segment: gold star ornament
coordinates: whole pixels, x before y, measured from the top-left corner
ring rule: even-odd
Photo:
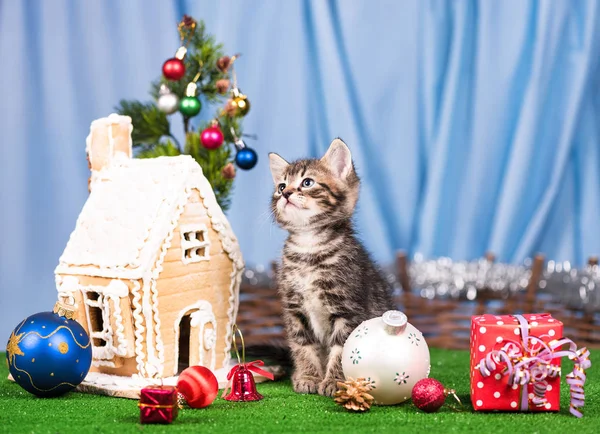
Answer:
[[[16,335],[14,331],[13,331],[9,339],[6,349],[8,356],[9,364],[13,364],[14,360],[17,355],[23,356],[24,354],[20,348],[19,344],[22,338],[25,333],[23,333]]]

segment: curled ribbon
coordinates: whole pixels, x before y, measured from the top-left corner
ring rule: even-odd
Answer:
[[[537,337],[529,335],[527,320],[521,315],[513,315],[520,323],[521,342],[510,341],[499,350],[490,351],[479,363],[479,370],[483,377],[489,377],[497,368],[499,364],[505,365],[502,375],[508,376],[508,386],[516,385],[525,386],[533,383],[534,396],[531,402],[536,406],[543,406],[547,401],[545,395],[548,387],[547,378],[556,378],[560,373],[560,368],[551,364],[553,359],[567,357],[574,361],[574,370],[566,376],[566,380],[570,387],[571,400],[570,405],[570,413],[579,418],[583,416],[579,408],[583,407],[585,398],[583,389],[586,379],[585,370],[591,366],[589,349],[585,348],[578,349],[575,343],[566,337],[557,341],[553,341],[548,344]],[[524,389],[521,400],[521,412],[529,409],[528,393]],[[564,345],[568,345],[568,349],[560,350]]]
[[[235,373],[241,370],[245,369],[263,376],[271,380],[274,380],[274,374],[260,368],[259,366],[264,366],[264,362],[261,360],[257,360],[247,363],[245,361],[245,347],[242,333],[235,324],[233,327],[233,346],[239,363],[233,367],[229,372],[227,376],[228,383],[221,396],[225,397],[230,389],[232,384],[232,379]],[[240,357],[235,338],[237,332],[240,336],[242,347],[242,356]]]

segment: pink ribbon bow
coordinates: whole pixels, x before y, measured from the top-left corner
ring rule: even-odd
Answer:
[[[236,372],[243,367],[265,377],[271,380],[274,380],[274,375],[267,371],[258,367],[264,365],[264,363],[261,359],[247,363],[242,363],[235,366],[231,369],[227,376],[227,378],[229,381]]]
[[[261,360],[257,360],[247,363],[240,363],[234,366],[229,372],[227,376],[228,383],[221,396],[226,396],[226,394],[229,390],[231,388],[233,375],[238,371],[243,368],[263,376],[271,380],[274,380],[274,375],[267,371],[258,367],[264,365],[264,362]]]
[[[560,368],[552,365],[552,360],[556,358],[568,357],[574,361],[574,370],[566,376],[566,380],[570,387],[571,400],[570,405],[570,413],[577,417],[583,417],[579,408],[583,407],[585,398],[583,389],[586,379],[585,370],[591,366],[589,350],[585,347],[578,349],[574,342],[566,338],[551,342],[547,344],[539,338],[528,334],[528,321],[521,315],[513,315],[520,322],[521,342],[510,341],[499,350],[490,351],[479,363],[479,368],[483,377],[488,377],[496,370],[499,364],[506,366],[502,375],[508,376],[508,386],[517,385],[525,386],[533,383],[534,396],[531,402],[536,406],[542,406],[548,401],[545,396],[548,386],[547,378],[557,377],[560,373]],[[528,393],[524,391],[521,398],[521,411],[525,411],[529,408]],[[568,344],[569,348],[565,350],[560,350],[562,346]]]

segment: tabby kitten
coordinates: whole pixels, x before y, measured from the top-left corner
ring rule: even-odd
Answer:
[[[361,243],[356,238],[351,219],[358,199],[360,182],[353,165],[350,151],[342,140],[335,139],[322,159],[307,159],[289,163],[277,154],[269,154],[271,170],[275,186],[271,206],[276,222],[290,233],[284,245],[282,262],[278,270],[277,280],[282,301],[284,322],[295,369],[292,378],[294,390],[300,393],[316,393],[327,396],[332,396],[343,377],[341,362],[342,347],[351,331],[363,321],[378,316],[394,308],[390,287]]]

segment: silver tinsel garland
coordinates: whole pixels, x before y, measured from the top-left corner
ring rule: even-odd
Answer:
[[[526,260],[523,264],[510,264],[493,262],[483,259],[472,261],[457,261],[444,257],[426,261],[421,255],[415,255],[408,268],[412,288],[424,298],[430,299],[441,298],[476,300],[482,291],[493,291],[498,298],[508,298],[513,294],[525,291],[531,276],[531,259]],[[560,262],[548,260],[539,282],[536,296],[548,301],[567,307],[585,310],[589,312],[600,311],[600,269],[598,265],[588,265],[578,268],[572,267],[568,261]],[[272,278],[270,270],[260,265],[252,269],[247,269],[244,274],[244,284],[254,286],[271,286]],[[392,265],[383,268],[389,281],[399,294],[400,287],[396,277],[396,269]]]

